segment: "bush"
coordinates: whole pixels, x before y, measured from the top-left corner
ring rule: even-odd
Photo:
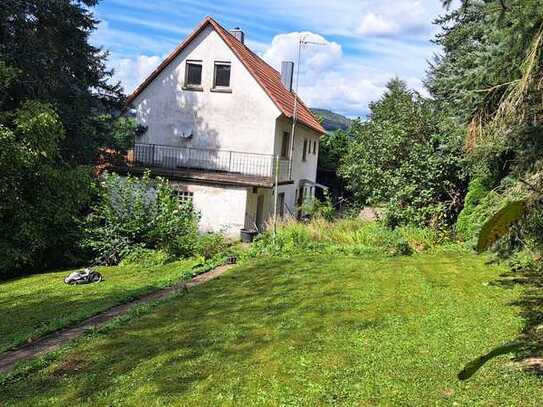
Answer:
[[[192,232],[173,238],[167,246],[167,250],[170,255],[175,258],[182,257],[199,256],[205,259],[209,259],[223,252],[229,245],[226,239],[221,234],[215,233],[206,233],[200,234],[195,230]]]
[[[27,102],[15,111],[0,116],[0,270],[0,280],[13,275],[50,267],[78,263],[80,254],[77,249],[80,238],[80,221],[83,216],[82,210],[88,205],[91,199],[93,182],[90,168],[81,166],[71,166],[61,160],[59,154],[59,146],[64,136],[64,130],[60,119],[51,106],[38,102]]]
[[[355,121],[350,131],[349,146],[342,158],[339,173],[345,180],[348,189],[352,191],[355,204],[360,207],[387,204],[385,218],[390,227],[405,225],[448,227],[456,218],[464,191],[464,179],[462,137],[459,132],[451,131],[451,125],[433,102],[408,89],[404,82],[394,78],[387,85],[387,89],[382,98],[370,105],[371,114],[366,122]]]
[[[194,253],[195,255],[200,256],[206,259],[210,259],[225,252],[230,245],[223,235],[216,233],[207,233],[200,235],[196,243]]]
[[[489,180],[483,177],[481,178],[475,178],[470,182],[463,208],[458,217],[456,228],[457,236],[471,245],[475,245],[480,232],[485,223],[495,215],[501,209],[506,207],[515,201],[525,199],[525,195],[520,189],[516,187],[518,185],[514,179],[510,177],[505,177],[496,188],[491,189]]]
[[[146,267],[151,267],[160,266],[168,263],[170,259],[168,254],[163,250],[159,250],[149,249],[139,246],[135,246],[128,251],[128,253],[124,255],[122,261],[119,263],[122,265],[138,265]]]
[[[146,173],[142,178],[126,177],[105,173],[99,189],[99,199],[85,223],[85,237],[82,245],[94,254],[96,262],[109,265],[116,264],[136,248],[157,249],[167,252],[169,256],[187,256],[192,255],[197,237],[198,216],[189,201],[181,201],[173,192],[168,182],[162,178],[152,179]]]
[[[334,217],[335,211],[330,195],[328,191],[324,191],[324,200],[322,201],[316,198],[311,199],[306,202],[302,205],[302,211],[308,215],[313,218],[322,218],[326,220],[331,221]]]
[[[485,179],[478,177],[470,181],[464,202],[464,206],[457,219],[456,228],[457,235],[465,240],[471,240],[475,235],[476,229],[481,226],[482,222],[480,214],[486,212],[482,207],[488,207],[490,202],[495,200],[493,199],[487,199],[483,206],[479,208],[481,203],[490,192],[490,190]],[[494,206],[493,202],[490,206]]]

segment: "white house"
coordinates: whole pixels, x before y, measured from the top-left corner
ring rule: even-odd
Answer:
[[[279,217],[287,212],[294,214],[299,203],[314,193],[319,143],[319,138],[325,131],[309,110],[292,90],[293,62],[283,62],[281,73],[272,68],[244,44],[244,33],[239,30],[228,31],[210,17],[206,17],[198,26],[129,97],[129,105],[135,109],[138,123],[147,127],[146,133],[137,140],[131,158],[132,172],[148,168],[155,174],[168,177],[182,197],[193,200],[194,206],[202,213],[200,228],[204,231],[221,231],[232,236],[239,236],[241,228],[263,228],[268,218],[273,214],[276,197]],[[292,125],[295,116],[293,144],[291,143]]]

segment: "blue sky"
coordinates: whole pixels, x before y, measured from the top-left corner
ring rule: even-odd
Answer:
[[[239,0],[210,1],[206,0],[104,0],[95,8],[95,15],[101,22],[91,41],[110,51],[109,66],[115,69],[115,79],[120,80],[127,93],[131,92],[198,23],[205,15],[211,15],[227,29],[239,26],[246,34],[246,44],[277,69],[282,60],[295,60],[298,39],[302,36],[325,45],[303,48],[299,92],[306,103],[313,107],[327,108],[353,117],[366,115],[369,102],[378,98],[390,78],[396,76],[406,80],[411,87],[421,91],[427,63],[440,50],[429,41],[437,32],[431,21],[443,11],[439,0],[261,0],[257,1]]]

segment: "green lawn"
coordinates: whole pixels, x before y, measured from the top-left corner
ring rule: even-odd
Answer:
[[[104,281],[98,284],[67,286],[63,281],[70,271],[53,272],[23,277],[0,283],[0,352],[39,336],[77,322],[120,303],[125,302],[141,294],[158,289],[179,280],[183,275],[189,273],[195,261],[185,261],[152,268],[132,266],[103,267],[98,269],[103,275]]]
[[[512,354],[501,354],[500,347],[516,339],[523,324],[518,307],[510,305],[520,297],[520,289],[499,287],[492,283],[504,269],[485,266],[484,259],[463,252],[390,258],[379,257],[361,258],[310,256],[262,261],[233,269],[219,278],[169,300],[141,315],[83,340],[45,365],[6,380],[0,385],[0,404],[33,406],[66,405],[176,405],[180,406],[327,405],[402,405],[417,406],[440,405],[537,406],[543,399],[543,387],[538,377],[522,372],[512,361]],[[466,381],[456,378],[467,364],[495,349],[492,357]]]

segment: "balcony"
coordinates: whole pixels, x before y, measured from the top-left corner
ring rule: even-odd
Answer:
[[[148,168],[153,174],[174,179],[189,180],[247,186],[273,187],[277,175],[278,184],[286,184],[292,182],[290,160],[278,159],[273,155],[238,152],[234,151],[158,145],[154,144],[140,144],[136,143],[125,161],[125,170],[132,172],[140,172]]]

